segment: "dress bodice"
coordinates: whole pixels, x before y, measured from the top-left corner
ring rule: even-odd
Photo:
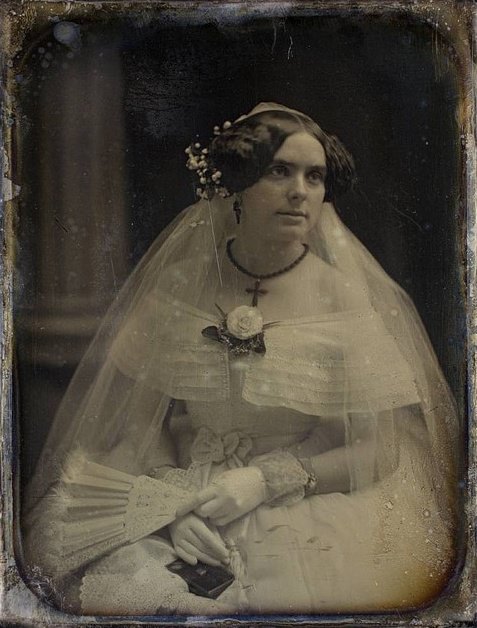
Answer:
[[[285,408],[289,411],[314,417],[343,415],[343,412],[377,412],[417,403],[419,399],[411,366],[401,354],[394,339],[386,329],[378,314],[372,310],[352,310],[278,321],[265,330],[266,354],[251,353],[239,359],[230,355],[225,345],[203,336],[202,331],[206,326],[219,324],[219,318],[157,291],[136,315],[130,318],[112,346],[112,356],[117,366],[125,375],[135,378],[175,399],[216,404],[218,414],[233,416],[238,420],[243,417],[263,416],[263,407],[272,407],[275,422]],[[256,407],[247,409],[246,403]]]
[[[222,437],[233,432],[240,432],[251,438],[253,447],[251,453],[257,454],[277,448],[290,446],[304,439],[318,424],[317,417],[299,412],[289,408],[254,404],[243,399],[242,392],[247,371],[250,367],[247,358],[230,363],[230,385],[231,395],[229,400],[205,401],[191,400],[187,402],[187,427],[195,437],[201,427],[206,427],[214,433]]]

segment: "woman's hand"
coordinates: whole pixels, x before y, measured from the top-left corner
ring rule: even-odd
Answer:
[[[216,566],[222,563],[228,564],[229,552],[214,525],[210,525],[193,513],[188,514],[177,518],[174,522],[169,525],[169,531],[174,548],[178,556],[191,565],[195,565],[199,560],[207,564]]]
[[[187,504],[187,510],[193,509],[199,516],[207,518],[217,525],[222,526],[253,510],[267,499],[266,484],[262,472],[258,467],[244,467],[225,471],[221,474],[206,488],[198,493],[193,502]]]

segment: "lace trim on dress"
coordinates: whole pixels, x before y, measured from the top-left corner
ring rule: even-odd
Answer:
[[[279,506],[287,506],[296,503],[305,497],[305,488],[308,482],[309,477],[301,464],[295,456],[285,450],[277,450],[252,458],[248,466],[256,466],[262,471],[266,484],[268,495],[267,504],[274,507]]]
[[[163,477],[165,482],[187,491],[199,491],[207,484],[211,465],[224,463],[230,469],[237,468],[245,466],[253,445],[251,437],[243,432],[235,430],[222,434],[218,434],[206,426],[202,426],[198,431],[191,446],[190,455],[192,463],[187,469],[173,468],[167,471]]]
[[[224,614],[234,610],[225,603],[197,596],[188,592],[186,582],[180,577],[167,571],[166,565],[177,557],[170,545],[157,537],[151,537],[140,542],[124,547],[89,567],[82,580],[80,588],[80,596],[82,611],[89,614],[130,615],[183,614]]]
[[[331,415],[342,412],[344,404],[347,412],[379,411],[415,404],[421,401],[410,366],[401,354],[395,340],[387,331],[378,314],[371,309],[349,315],[349,324],[343,325],[343,311],[314,321],[297,319],[294,329],[290,331],[292,321],[278,322],[267,331],[267,354],[263,356],[249,356],[246,360],[247,369],[244,373],[242,395],[245,400],[256,405],[285,406],[310,415]],[[149,308],[132,318],[112,347],[112,356],[120,371],[154,389],[162,391],[172,398],[213,402],[227,400],[231,397],[230,356],[222,345],[202,338],[201,331],[209,315],[199,316],[200,311],[191,312],[161,295],[156,295],[151,301]],[[156,320],[159,315],[163,322],[154,334],[146,331],[152,327],[151,316]],[[180,338],[176,332],[179,325],[181,330]]]

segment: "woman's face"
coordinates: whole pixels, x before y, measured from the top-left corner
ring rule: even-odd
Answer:
[[[325,195],[326,159],[324,148],[317,139],[305,132],[300,131],[289,136],[276,153],[272,162],[258,182],[245,190],[242,194],[242,228],[252,235],[268,240],[288,242],[298,240],[302,242],[306,241],[306,234],[316,225],[320,215]]]

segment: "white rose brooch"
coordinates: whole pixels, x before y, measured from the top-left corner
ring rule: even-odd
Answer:
[[[263,315],[256,306],[241,305],[236,308],[227,314],[217,306],[222,316],[222,320],[218,326],[208,326],[202,330],[202,335],[209,338],[225,344],[230,353],[234,355],[243,355],[252,352],[260,354],[264,354],[266,350],[264,339],[264,330],[274,323],[263,324]]]

